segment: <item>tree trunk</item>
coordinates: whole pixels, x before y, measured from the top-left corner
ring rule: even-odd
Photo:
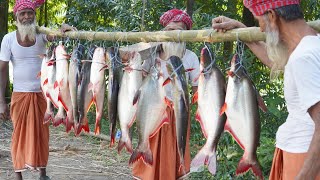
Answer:
[[[0,7],[0,20],[1,18],[0,25],[0,40],[1,42],[3,37],[6,33],[7,35],[8,29],[8,6],[9,0],[1,0]]]
[[[187,7],[186,5],[187,9],[186,10],[189,16],[192,18],[193,12],[194,0],[187,0]]]
[[[4,36],[4,35],[8,33],[8,10],[9,0],[2,0],[0,4],[0,19],[3,19],[0,22],[0,41],[1,43]],[[7,104],[10,100],[11,94],[10,85],[10,81],[8,80],[7,86],[6,90],[5,95],[7,102]],[[9,73],[8,76],[9,78]]]

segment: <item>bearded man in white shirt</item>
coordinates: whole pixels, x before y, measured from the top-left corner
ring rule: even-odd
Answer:
[[[259,22],[260,30],[266,33],[266,43],[262,42],[245,43],[252,50],[261,61],[271,69],[271,77],[277,76],[279,72],[284,71],[284,94],[289,114],[285,123],[280,126],[277,132],[276,139],[276,148],[270,175],[271,180],[285,179],[283,180],[320,179],[320,93],[320,37],[315,30],[308,26],[303,17],[302,11],[300,7],[300,0],[243,0],[244,4],[253,14],[256,20]],[[212,20],[212,27],[218,31],[223,32],[232,29],[245,27],[245,25],[235,20],[221,16]]]
[[[0,120],[12,119],[14,129],[12,135],[11,152],[14,170],[16,175],[15,179],[21,180],[22,176],[21,172],[27,169],[36,170],[40,170],[40,179],[45,180],[50,179],[46,174],[46,170],[49,154],[49,124],[43,124],[44,115],[46,108],[46,102],[40,89],[40,80],[37,76],[37,73],[40,72],[42,61],[38,55],[45,54],[46,48],[46,43],[53,40],[54,36],[49,36],[42,34],[36,33],[36,15],[35,10],[44,3],[44,0],[17,0],[13,10],[16,20],[17,31],[12,32],[5,35],[1,43],[0,62]],[[8,79],[8,64],[10,60],[13,65],[13,91],[10,110],[5,102],[5,92]],[[64,24],[61,28],[62,31],[73,30],[71,26]]]

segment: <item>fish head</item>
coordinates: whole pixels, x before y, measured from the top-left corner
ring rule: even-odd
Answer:
[[[98,62],[104,64],[105,64],[106,60],[105,52],[104,48],[100,47],[97,47],[94,52],[92,61],[94,62]]]
[[[63,59],[69,59],[70,57],[67,53],[65,49],[64,45],[63,45],[60,43],[56,48],[55,52],[56,56],[56,59],[60,60]]]
[[[243,65],[242,64],[240,57],[236,54],[235,54],[232,59],[230,63],[230,69],[228,73],[229,76],[233,77],[235,75],[239,78],[244,78],[242,77],[246,76],[246,71]]]
[[[200,62],[201,68],[200,70],[202,71],[208,67],[212,65],[213,58],[213,54],[207,46],[203,47],[201,51]]]
[[[141,56],[139,52],[130,52],[129,62],[130,66],[140,66],[142,62],[142,60]]]

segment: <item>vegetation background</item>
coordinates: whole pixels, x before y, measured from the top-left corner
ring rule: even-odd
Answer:
[[[52,28],[59,28],[62,22],[75,26],[78,30],[95,31],[120,31],[124,32],[133,31],[157,31],[163,29],[159,23],[159,17],[166,11],[170,9],[175,8],[186,10],[193,19],[193,29],[198,29],[211,28],[211,19],[217,16],[222,15],[236,19],[243,22],[248,26],[257,26],[256,22],[248,9],[244,8],[242,1],[236,0],[47,0],[43,6],[37,10],[37,18],[39,26],[44,26]],[[283,96],[283,80],[281,77],[275,81],[270,82],[269,77],[269,71],[246,47],[244,63],[250,75],[268,107],[268,113],[260,112],[262,129],[260,137],[260,145],[257,151],[259,160],[262,166],[265,179],[269,175],[275,144],[275,135],[279,125],[283,123],[288,115]],[[202,172],[192,174],[190,179],[254,179],[251,172],[241,177],[235,177],[235,170],[242,155],[243,151],[232,138],[228,133],[224,133],[221,138],[217,149],[218,161],[218,170],[215,178],[206,170]],[[12,11],[15,0],[0,0],[0,41],[7,32],[15,31],[14,16]],[[217,62],[221,69],[225,72],[229,65],[229,61],[235,51],[235,42],[226,42],[222,43],[212,44],[213,49],[216,49]],[[191,142],[192,158],[196,153],[204,144],[206,140],[202,134],[200,125],[193,117],[197,106],[192,105]],[[320,0],[309,0],[307,1],[301,1],[306,21],[310,21],[320,19]],[[199,56],[201,48],[205,45],[202,41],[197,43],[188,43],[188,48],[194,52]],[[109,134],[108,122],[106,116],[103,120],[103,134]],[[93,127],[94,118],[94,109],[89,113],[91,125]],[[125,45],[129,42],[120,42],[120,45]],[[6,96],[10,96],[9,90]],[[89,42],[92,43],[102,43],[100,42]]]

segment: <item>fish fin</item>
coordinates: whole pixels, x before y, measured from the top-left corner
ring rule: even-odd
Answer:
[[[148,165],[152,165],[153,163],[153,158],[152,153],[150,149],[148,149],[144,152],[140,150],[139,151],[139,146],[138,149],[133,152],[131,156],[129,161],[129,165],[133,164],[134,163],[140,159],[142,159],[145,164]]]
[[[197,90],[193,96],[192,100],[192,104],[195,104],[198,100],[198,92]]]
[[[196,113],[196,119],[200,124],[202,132],[205,137],[206,139],[207,137],[207,132],[205,130],[201,117],[199,112],[199,108]]]
[[[164,100],[166,104],[171,110],[173,107],[173,105],[171,100],[169,100],[166,96]]]
[[[251,169],[254,175],[260,179],[263,179],[263,176],[260,164],[259,163],[256,158],[253,162],[250,163],[247,159],[246,160],[245,154],[241,159],[236,170],[236,176],[241,175],[247,172]]]
[[[189,68],[184,70],[186,71],[184,72],[189,72],[195,70],[195,68]]]
[[[227,108],[227,103],[223,103],[225,104],[221,107],[220,112],[220,116],[224,115],[223,114],[223,112],[224,114]]]
[[[62,87],[63,85],[63,79],[65,78],[62,78],[59,84],[59,87]]]
[[[151,138],[158,133],[158,132],[164,124],[169,124],[169,119],[166,115],[163,120],[162,120],[160,124],[153,133],[150,133],[152,134],[148,137]]]
[[[244,151],[245,148],[243,144],[242,144],[240,140],[236,135],[232,129],[230,125],[228,120],[227,119],[224,127],[225,132],[226,131],[229,132],[229,133],[238,144]]]
[[[99,71],[100,72],[103,70],[110,68],[107,66],[109,65],[106,65],[102,67]]]
[[[263,99],[260,95],[258,91],[256,91],[258,104],[260,108],[263,112],[267,112],[268,110],[266,104],[265,104]]]
[[[94,133],[97,135],[100,134],[101,125],[100,121],[101,117],[97,116],[95,125],[95,129]]]
[[[56,117],[54,118],[52,123],[54,127],[56,127],[63,123],[64,119],[63,121],[63,118],[60,117]]]
[[[131,120],[128,125],[128,128],[130,128],[136,119],[136,111],[135,114]]]
[[[213,176],[216,172],[216,153],[214,148],[212,153],[210,151],[206,149],[206,144],[197,154],[192,161],[190,166],[190,172],[200,172],[204,170],[203,166],[207,165],[209,171]]]
[[[37,75],[36,77],[39,78],[41,77],[41,70]]]
[[[51,60],[47,62],[47,66],[51,66],[54,65],[55,61],[53,60]]]
[[[123,140],[123,138],[121,137],[119,142],[118,145],[118,154],[120,154],[120,153],[125,146],[126,148],[126,150],[131,154],[133,153],[132,144],[130,138],[127,138],[127,140]]]
[[[68,108],[64,102],[61,96],[61,93],[59,92],[58,98],[58,102],[59,100],[66,112],[67,111],[68,113]]]
[[[135,105],[137,103],[141,93],[141,92],[140,88],[136,93],[133,100],[133,105]]]
[[[57,109],[58,107],[58,106],[55,102],[50,94],[51,93],[46,92],[46,97],[48,97],[52,103]]]
[[[43,85],[46,85],[48,82],[48,78],[44,80],[46,81],[43,82]]]
[[[164,86],[171,82],[171,79],[169,77],[164,81],[162,86]]]
[[[66,114],[68,114],[65,120],[66,131],[68,134],[71,130],[73,126],[74,128],[74,122],[72,120],[72,116],[71,118],[69,113]]]
[[[54,88],[55,90],[58,86],[58,82],[56,80],[54,84]]]

